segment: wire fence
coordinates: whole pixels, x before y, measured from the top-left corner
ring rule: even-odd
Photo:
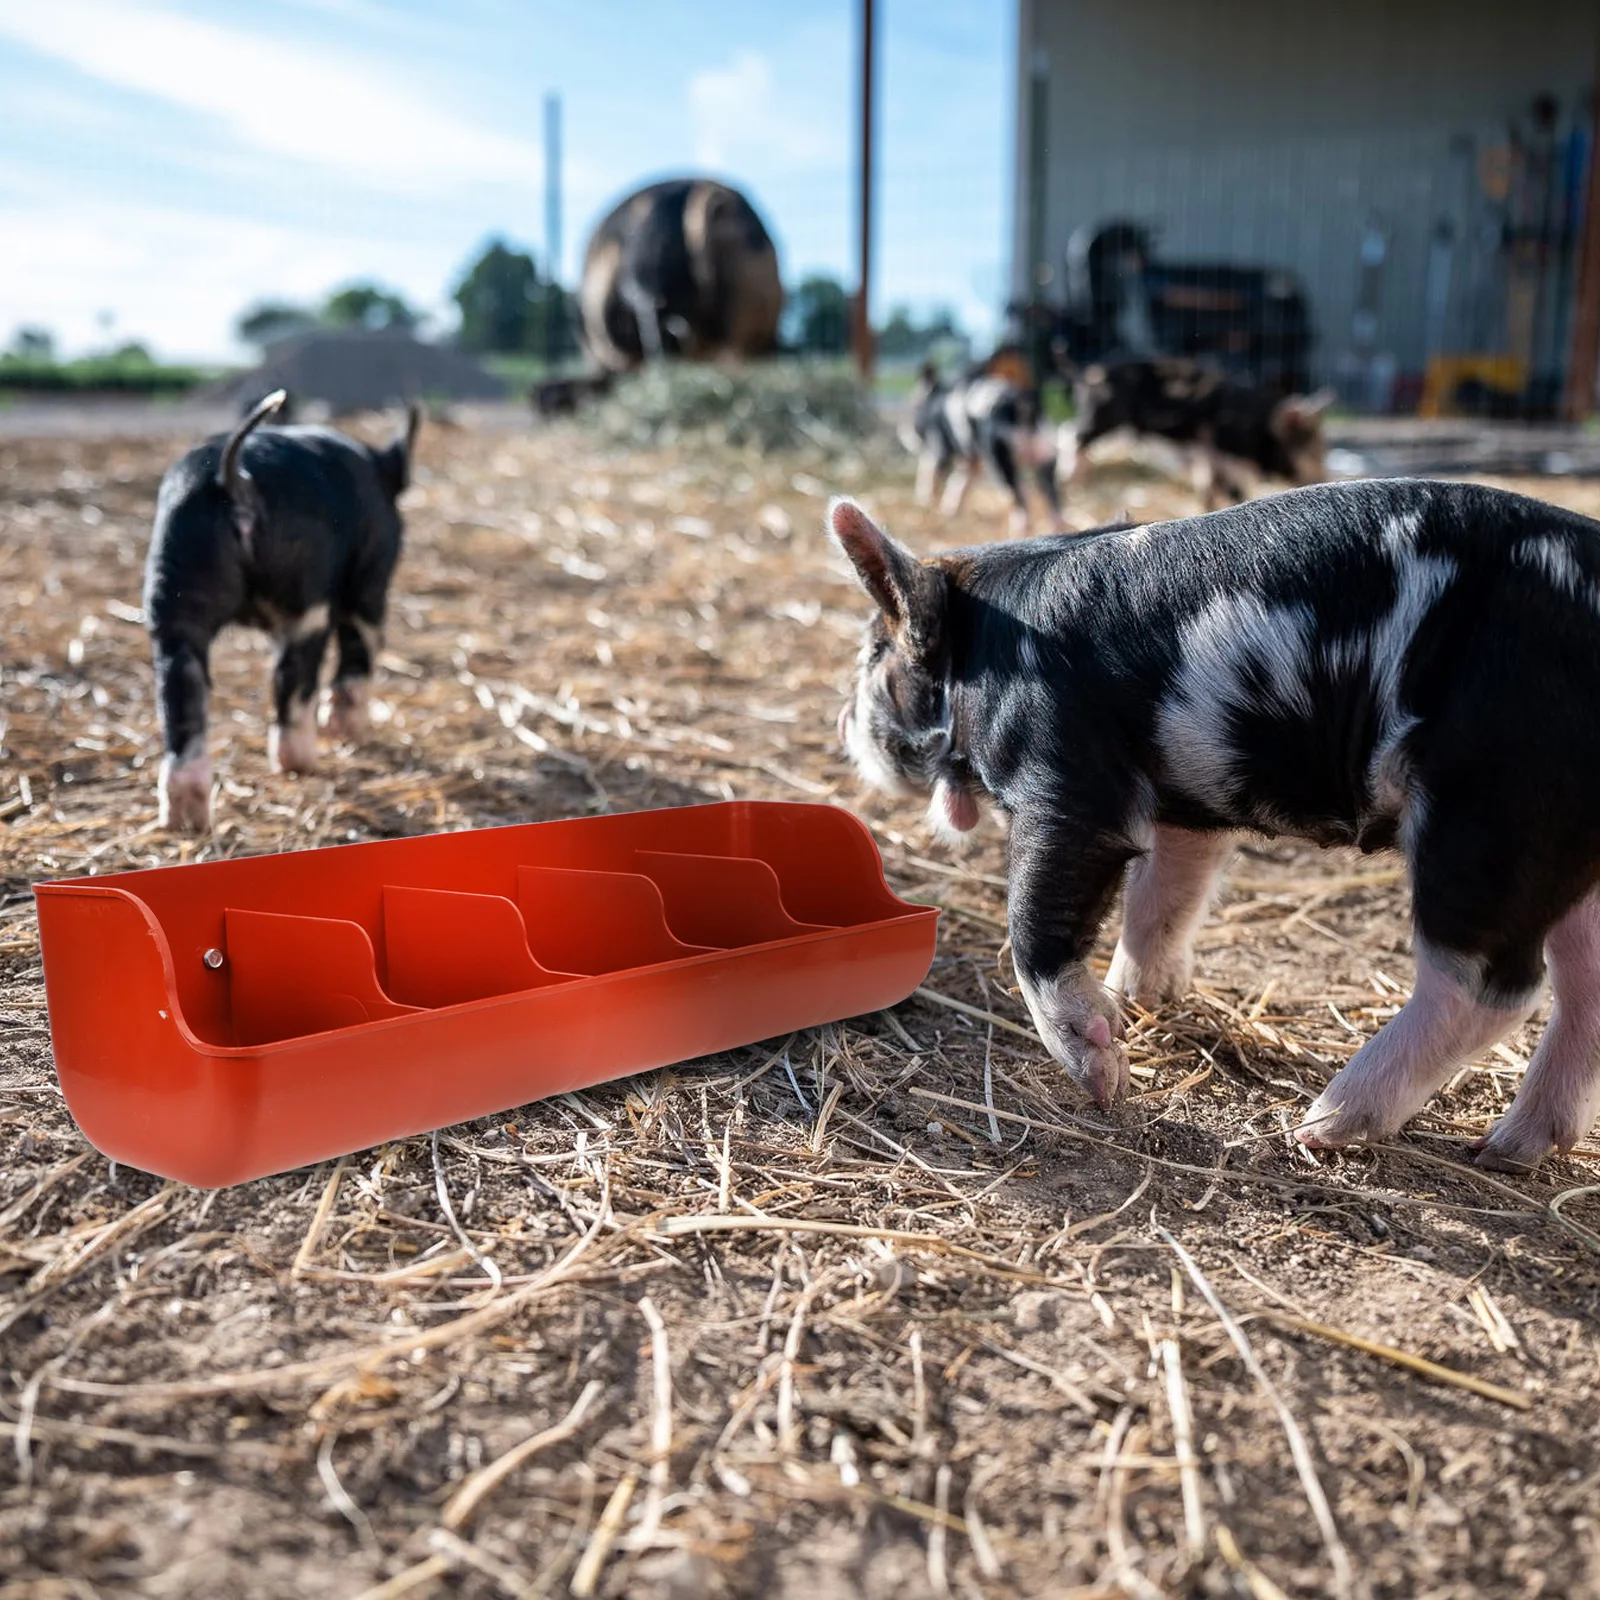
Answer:
[[[1276,390],[1327,384],[1350,410],[1550,417],[1559,411],[1573,356],[1585,200],[1591,181],[1600,13],[1576,0],[1542,0],[1524,13],[1480,0],[1392,5],[1360,0],[1325,11],[1238,0],[1208,8],[1158,0],[1022,0],[1014,280],[1034,340],[1073,360],[1148,350],[1205,357]]]

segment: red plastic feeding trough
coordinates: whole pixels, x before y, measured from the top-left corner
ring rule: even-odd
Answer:
[[[875,843],[858,820],[832,806],[733,803],[463,832],[45,883],[36,888],[53,1046],[61,1085],[78,1126],[103,1153],[133,1166],[201,1186],[228,1185],[643,1070],[885,1007],[907,997],[930,968],[937,912],[901,901],[887,889]]]

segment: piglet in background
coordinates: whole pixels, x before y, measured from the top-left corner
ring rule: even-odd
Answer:
[[[287,398],[280,390],[257,405],[231,435],[214,435],[168,469],[160,486],[145,579],[144,609],[153,644],[159,713],[165,746],[159,781],[160,824],[173,830],[202,831],[209,826],[212,769],[206,741],[210,647],[230,622],[267,630],[277,642],[268,759],[281,772],[307,772],[316,765],[318,676],[330,635],[337,639],[337,663],[327,724],[333,738],[352,738],[361,728],[391,580],[402,546],[402,521],[395,502],[408,483],[421,408],[412,405],[403,431],[386,447],[371,447],[324,427],[261,427]]]
[[[1061,457],[1071,487],[1082,488],[1090,471],[1089,448],[1107,435],[1126,430],[1139,437],[1163,440],[1188,454],[1196,489],[1210,506],[1244,499],[1269,478],[1304,486],[1328,478],[1323,416],[1335,396],[1326,390],[1307,396],[1275,396],[1229,378],[1215,367],[1185,358],[1129,359],[1087,368],[1075,381],[1076,421],[1061,429]]]
[[[902,428],[902,441],[918,459],[915,494],[919,504],[929,505],[938,493],[941,513],[952,517],[962,510],[973,476],[986,466],[1012,497],[1011,532],[1026,532],[1033,520],[1025,487],[1031,478],[1048,521],[1058,532],[1064,528],[1057,482],[1057,447],[1053,430],[1046,424],[1040,390],[1024,357],[1011,347],[1004,347],[955,378],[943,377],[932,363],[924,364],[911,396],[910,413]]]

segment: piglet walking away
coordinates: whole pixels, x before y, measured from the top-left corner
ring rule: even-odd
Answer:
[[[829,525],[876,604],[841,733],[864,779],[894,793],[932,790],[932,821],[958,833],[975,825],[983,796],[1010,813],[1009,926],[1018,981],[1043,1041],[1102,1106],[1120,1099],[1128,1082],[1117,993],[1154,1008],[1188,988],[1195,936],[1235,836],[1242,831],[1401,851],[1410,868],[1417,975],[1413,997],[1332,1080],[1297,1131],[1305,1145],[1328,1148],[1391,1137],[1450,1076],[1526,1020],[1549,967],[1554,1010],[1512,1108],[1481,1144],[1480,1164],[1523,1171],[1586,1134],[1600,1104],[1600,524],[1527,498],[1475,485],[1406,480],[1314,486],[1181,522],[976,548],[920,562],[847,500],[833,503]],[[1120,884],[1124,923],[1105,987],[1085,965]]]
[[[384,616],[387,591],[401,549],[402,523],[395,501],[407,484],[421,408],[412,406],[403,432],[387,447],[373,448],[323,427],[261,428],[285,399],[281,390],[262,401],[230,436],[215,435],[168,469],[160,487],[145,580],[144,608],[153,643],[159,711],[165,746],[158,789],[162,827],[199,831],[209,826],[211,767],[206,740],[210,645],[224,626],[233,622],[270,631],[277,642],[269,757],[280,772],[309,772],[316,760],[316,705],[320,667],[330,635],[336,637],[338,658],[327,728],[334,737],[352,737],[360,728]]]

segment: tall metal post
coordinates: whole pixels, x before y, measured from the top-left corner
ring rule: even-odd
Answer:
[[[870,320],[870,303],[873,194],[874,50],[875,0],[860,0],[860,127],[858,189],[859,207],[859,229],[858,284],[853,307],[852,345],[857,371],[864,382],[872,380],[875,364],[875,342]]]
[[[562,102],[558,92],[547,92],[544,102],[545,226],[546,268],[548,283],[544,320],[544,356],[547,366],[554,364],[561,349],[563,329],[559,327],[561,299],[557,291],[562,273],[562,213],[561,168]]]
[[[544,101],[545,205],[545,238],[548,275],[552,281],[559,281],[562,269],[561,137],[562,133],[562,102],[558,92],[549,92]]]

